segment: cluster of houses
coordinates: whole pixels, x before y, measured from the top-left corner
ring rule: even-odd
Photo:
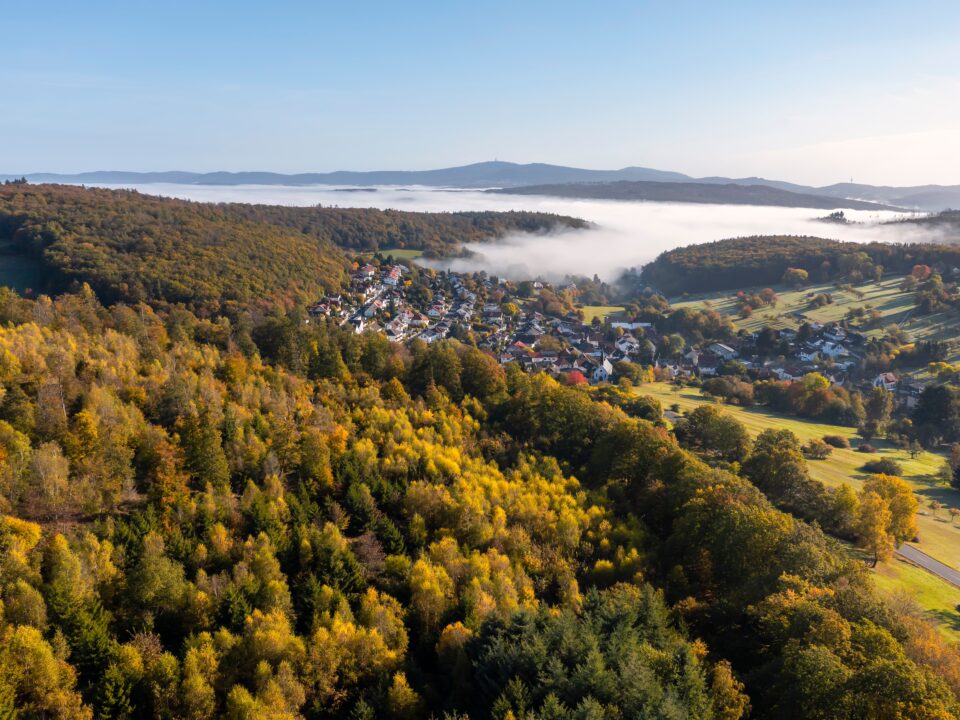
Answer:
[[[613,379],[616,363],[622,361],[649,363],[655,355],[657,334],[651,323],[613,323],[623,332],[614,339],[591,325],[585,323],[575,314],[555,317],[519,309],[513,317],[500,321],[499,329],[483,339],[478,346],[494,355],[502,365],[515,363],[526,372],[545,372],[556,377],[571,375],[579,376],[591,383],[601,383]],[[484,322],[489,317],[485,311]]]
[[[404,297],[403,278],[408,269],[399,264],[380,270],[368,263],[355,271],[351,277],[350,296],[339,295],[325,296],[308,310],[315,317],[333,317],[343,325],[350,325],[357,334],[369,331],[383,332],[391,340],[401,341],[417,334],[431,324],[427,315],[409,306]]]
[[[352,272],[349,298],[342,295],[326,296],[310,307],[310,314],[316,317],[331,317],[339,320],[341,325],[350,325],[357,334],[370,331],[381,332],[394,341],[402,341],[416,337],[428,342],[447,337],[455,322],[470,323],[473,317],[476,294],[467,289],[458,275],[451,273],[447,280],[431,283],[432,300],[424,307],[417,307],[409,299],[404,276],[410,271],[400,263],[380,270],[370,263]]]
[[[727,343],[712,343],[703,348],[690,348],[679,361],[659,360],[655,363],[662,375],[672,379],[708,378],[719,374],[724,363],[735,360],[743,364],[752,380],[796,381],[813,372],[821,374],[834,384],[842,386],[849,384],[852,371],[858,367],[863,358],[862,350],[867,338],[861,333],[847,329],[836,323],[827,324],[809,323],[810,333],[801,340],[797,331],[792,329],[765,329],[766,341],[785,351],[772,360],[769,353],[757,352],[761,333],[745,334],[732,339]],[[900,377],[888,371],[877,374],[870,382],[873,387],[881,387],[895,394],[896,403],[907,410],[912,410],[916,405],[923,390],[923,385]]]
[[[525,309],[523,303],[509,295],[503,283],[483,275],[475,276],[469,287],[461,274],[449,271],[421,281],[429,283],[429,293],[412,293],[404,276],[409,270],[400,264],[380,269],[369,263],[352,273],[350,294],[325,296],[309,309],[313,317],[331,317],[358,333],[375,331],[397,342],[417,338],[428,344],[451,336],[459,329],[473,332],[480,347],[503,364],[516,363],[526,371],[544,371],[556,376],[577,372],[592,383],[609,381],[614,374],[614,364],[621,360],[651,362],[655,353],[656,332],[649,323],[614,323],[623,333],[612,341],[574,314],[552,317]],[[420,306],[410,299],[415,296],[431,298]],[[537,280],[534,291],[550,286]]]
[[[763,352],[759,346],[762,332],[738,336],[725,343],[713,343],[703,348],[692,348],[678,361],[662,361],[657,364],[672,377],[710,377],[719,373],[723,364],[733,360],[739,361],[759,379],[796,380],[811,372],[819,372],[838,385],[846,384],[850,370],[857,366],[863,356],[857,351],[867,340],[862,334],[846,330],[838,324],[823,325],[812,322],[809,334],[801,340],[797,331],[792,329],[765,329],[765,340],[769,347],[786,350],[781,353]],[[771,359],[771,355],[777,355],[776,359]]]
[[[650,323],[613,321],[611,331],[601,331],[572,313],[557,317],[526,309],[524,303],[510,296],[506,284],[483,274],[472,276],[470,283],[459,273],[447,271],[418,280],[427,283],[429,292],[411,292],[408,269],[399,263],[382,269],[368,263],[352,273],[350,294],[325,296],[310,309],[311,315],[331,317],[358,333],[376,331],[397,342],[417,338],[428,344],[464,332],[472,332],[479,347],[504,365],[515,364],[528,372],[546,372],[559,378],[573,373],[594,384],[614,379],[616,362],[626,361],[655,366],[659,377],[670,379],[708,378],[723,372],[723,364],[736,361],[744,365],[752,379],[798,380],[816,371],[838,385],[847,385],[851,371],[861,363],[866,336],[835,323],[826,324],[810,323],[802,334],[796,330],[767,328],[753,334],[743,333],[727,341],[691,347],[679,357],[662,357],[657,349],[658,333]],[[899,403],[909,409],[915,406],[923,387],[888,372],[877,375],[872,384],[895,392]],[[550,286],[538,280],[534,290]],[[415,303],[411,298],[430,298]]]
[[[532,313],[513,332],[507,345],[501,349],[496,356],[501,364],[517,363],[525,372],[546,372],[555,376],[577,373],[591,383],[606,382],[614,376],[614,363],[623,360],[638,361],[641,345],[632,335],[625,335],[614,342],[606,340],[603,335],[575,318],[548,318],[538,313]],[[644,350],[649,351],[653,345],[644,343]]]

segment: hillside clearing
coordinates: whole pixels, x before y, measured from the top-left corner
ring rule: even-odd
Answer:
[[[600,306],[586,305],[581,308],[584,314],[584,322],[590,324],[594,318],[598,318],[602,322],[609,316],[624,311],[624,306]]]
[[[382,249],[378,252],[385,258],[391,256],[397,260],[413,260],[422,256],[424,251],[420,249],[404,248],[391,248],[389,249]]]

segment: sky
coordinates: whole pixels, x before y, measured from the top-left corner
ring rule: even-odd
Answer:
[[[794,2],[787,0],[569,2],[562,0],[376,2],[168,0],[160,2],[35,0],[0,4],[4,58],[0,72],[0,173],[112,170],[269,170],[279,172],[436,168],[494,159],[605,168],[639,165],[696,175],[762,176],[818,185],[851,180],[875,184],[960,184],[960,4],[953,1]]]

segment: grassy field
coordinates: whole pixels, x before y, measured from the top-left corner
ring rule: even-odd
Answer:
[[[906,562],[896,559],[888,563],[880,563],[873,573],[876,584],[884,591],[890,593],[906,592],[924,609],[928,617],[936,624],[947,639],[953,642],[960,642],[960,612],[956,609],[960,599],[960,589],[940,580],[931,574]]]
[[[869,335],[880,335],[886,325],[897,324],[915,340],[951,340],[960,337],[960,315],[948,312],[919,316],[914,311],[914,294],[899,291],[901,277],[891,277],[878,281],[855,286],[854,291],[838,289],[834,284],[821,284],[796,290],[783,286],[774,287],[778,294],[776,306],[756,309],[750,318],[739,318],[739,306],[733,293],[714,293],[698,296],[687,296],[670,299],[675,307],[711,307],[733,318],[738,327],[754,333],[765,326],[796,329],[804,320],[825,323],[841,320],[852,308],[876,309],[883,317],[878,327],[862,330]],[[811,306],[810,299],[819,293],[830,293],[833,303],[817,308]]]
[[[945,507],[960,507],[960,492],[939,482],[935,476],[943,461],[941,456],[926,451],[911,459],[908,453],[881,440],[871,442],[879,451],[872,455],[859,453],[852,449],[835,449],[827,460],[809,460],[808,465],[811,476],[829,486],[847,483],[858,491],[866,475],[859,469],[867,460],[889,457],[903,465],[903,476],[911,485],[921,504],[918,524],[920,540],[916,547],[952,567],[960,568],[960,529],[951,522]],[[829,434],[845,436],[856,446],[858,439],[853,428],[820,423],[799,418],[778,414],[761,407],[743,407],[724,405],[724,409],[744,423],[750,433],[755,435],[768,428],[789,429],[803,442]],[[648,383],[637,388],[637,392],[658,398],[666,410],[675,402],[682,411],[688,411],[701,404],[715,402],[703,396],[697,388],[681,388],[665,383]],[[932,499],[945,505],[936,518],[927,505]]]
[[[385,258],[391,255],[398,260],[412,260],[418,258],[423,255],[423,250],[406,248],[394,248],[390,249],[383,249],[379,251]]]
[[[582,307],[584,315],[584,322],[591,323],[595,316],[602,322],[606,317],[623,311],[625,307],[619,306],[594,306],[586,305]]]

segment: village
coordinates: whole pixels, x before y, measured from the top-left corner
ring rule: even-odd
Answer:
[[[529,308],[529,300],[516,294],[516,284],[482,273],[463,274],[447,270],[427,274],[414,271],[409,266],[397,262],[361,265],[352,273],[349,292],[323,297],[309,309],[312,317],[330,317],[356,333],[377,332],[396,343],[417,339],[428,344],[445,338],[470,339],[502,365],[515,363],[526,372],[545,372],[563,380],[596,384],[618,380],[631,365],[650,367],[656,379],[666,381],[695,381],[726,374],[740,374],[751,380],[796,381],[816,371],[838,386],[874,385],[895,393],[898,404],[908,411],[914,407],[924,387],[887,371],[868,378],[857,372],[861,367],[867,335],[834,323],[805,322],[798,330],[766,327],[756,333],[741,331],[726,341],[687,345],[678,335],[661,335],[652,322],[632,322],[617,316],[585,322],[583,314],[572,307],[565,312],[551,313]],[[570,283],[561,288],[537,279],[528,288],[534,292],[576,288]]]

